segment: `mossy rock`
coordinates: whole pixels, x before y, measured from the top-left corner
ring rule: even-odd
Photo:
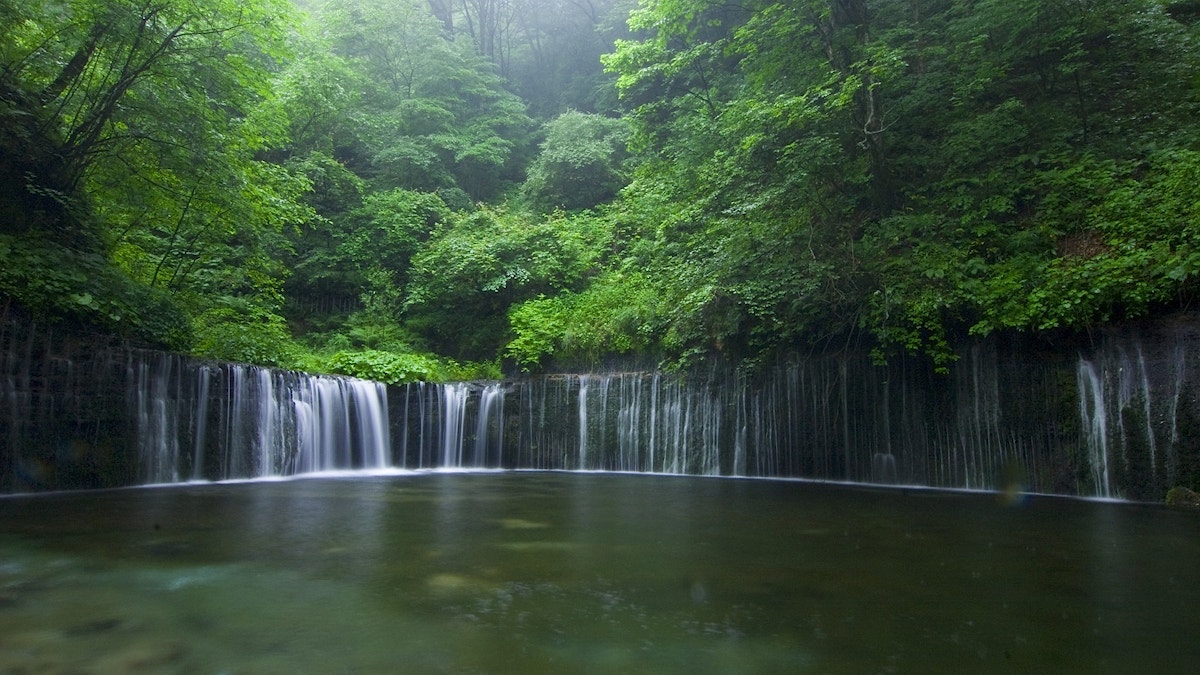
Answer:
[[[1168,490],[1166,497],[1166,503],[1168,506],[1192,509],[1200,509],[1200,494],[1188,488],[1177,486]]]

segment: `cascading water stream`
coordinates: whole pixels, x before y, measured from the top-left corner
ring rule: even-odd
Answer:
[[[485,385],[480,394],[477,421],[475,426],[474,465],[478,467],[499,466],[502,458],[504,431],[504,389],[501,383],[496,382]]]
[[[198,481],[204,478],[202,471],[205,460],[205,448],[208,436],[208,415],[210,391],[211,372],[208,366],[202,365],[197,368],[196,375],[196,416],[195,429],[193,435],[193,467],[189,478],[194,481]]]
[[[1012,491],[1026,490],[1114,498],[1154,499],[1172,485],[1193,481],[1200,462],[1200,398],[1192,360],[1200,357],[1199,321],[1193,328],[1150,335],[1115,335],[1054,360],[1026,362],[988,341],[965,351],[948,375],[935,374],[915,360],[875,367],[864,354],[816,357],[750,373],[713,368],[705,373],[618,372],[543,376],[507,382],[418,383],[389,388],[375,382],[192,360],[175,355],[118,348],[96,351],[88,361],[26,335],[6,338],[0,393],[0,490],[10,491],[279,476],[335,470],[473,468],[595,470],[813,479]]]
[[[386,400],[386,388],[382,383],[359,380],[347,380],[346,383],[350,390],[350,397],[356,411],[359,428],[359,443],[363,450],[363,463],[366,468],[381,469],[391,465],[390,439]]]
[[[578,411],[577,415],[579,427],[578,460],[578,468],[582,470],[588,469],[588,435],[590,430],[588,424],[588,407],[589,375],[580,375],[579,379],[578,394]]]
[[[1151,389],[1144,356],[1141,345],[1137,345],[1138,386],[1141,392],[1139,399],[1142,405],[1142,411],[1146,424],[1145,432],[1148,442],[1150,463],[1152,472],[1157,470],[1158,459],[1156,439],[1150,426],[1151,420]],[[1122,403],[1128,403],[1131,399],[1127,399]]]
[[[346,378],[308,375],[239,364],[190,364],[176,355],[136,353],[137,439],[146,482],[267,477],[336,470],[383,469],[391,466],[390,436],[385,387],[378,383]]]
[[[469,389],[467,383],[454,383],[441,386],[442,414],[442,446],[441,467],[462,467],[465,420],[467,397]]]
[[[751,377],[735,372],[688,378],[653,372],[545,376],[510,383],[501,395],[495,385],[429,385],[438,395],[404,398],[423,402],[405,417],[444,419],[444,429],[469,436],[474,428],[474,465],[486,452],[488,466],[535,469],[599,470],[796,478],[957,488],[1052,492],[1112,498],[1154,493],[1165,484],[1163,447],[1178,445],[1178,420],[1186,411],[1179,398],[1191,385],[1175,377],[1156,382],[1148,357],[1117,358],[1115,346],[1098,362],[1080,357],[1040,369],[1012,366],[994,349],[981,346],[967,353],[950,377],[908,368],[880,369],[865,362],[834,358],[792,364]],[[494,423],[497,397],[517,400],[504,408],[508,427],[516,432],[501,439],[485,430]],[[1143,454],[1153,475],[1147,486],[1134,483]],[[1106,385],[1108,372],[1124,373],[1125,392]],[[442,467],[470,464],[444,451]],[[1175,363],[1183,352],[1173,348],[1168,359]],[[422,469],[428,462],[406,463],[402,466]],[[1122,414],[1126,419],[1118,435],[1113,433]],[[402,431],[411,444],[412,429]]]

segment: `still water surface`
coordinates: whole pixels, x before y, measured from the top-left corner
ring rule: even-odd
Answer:
[[[520,472],[311,479],[0,498],[0,673],[963,673],[1192,673],[1200,666],[1200,516],[1153,506],[1033,497],[1015,505],[988,495],[782,482],[666,476]]]

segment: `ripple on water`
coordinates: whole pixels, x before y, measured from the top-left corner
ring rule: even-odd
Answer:
[[[550,527],[549,523],[518,518],[505,518],[497,520],[504,529],[520,530],[537,529],[542,529]]]

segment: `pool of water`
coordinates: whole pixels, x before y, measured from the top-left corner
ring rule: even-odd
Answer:
[[[1200,665],[1200,515],[1155,506],[1034,497],[1016,503],[991,495],[769,481],[638,475],[516,472],[330,478],[256,483],[200,485],[0,498],[0,673],[715,673],[1044,672],[1067,673],[1195,672]]]

